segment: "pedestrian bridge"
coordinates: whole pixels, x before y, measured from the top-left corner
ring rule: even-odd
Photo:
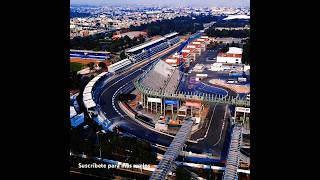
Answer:
[[[238,179],[238,177],[237,173],[239,164],[240,154],[240,149],[241,137],[241,132],[242,128],[241,125],[235,125],[232,131],[231,139],[227,159],[225,171],[223,175],[223,180],[233,180]]]
[[[159,163],[157,167],[150,178],[150,180],[164,180],[169,172],[173,167],[174,162],[182,150],[186,141],[189,139],[193,123],[194,122],[190,119],[185,119],[181,127],[173,140],[164,155],[163,158]]]

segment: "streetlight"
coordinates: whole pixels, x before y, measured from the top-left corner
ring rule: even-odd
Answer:
[[[102,159],[101,156],[101,147],[99,139],[99,135],[100,131],[97,131],[96,133],[99,147],[99,151],[100,159]]]

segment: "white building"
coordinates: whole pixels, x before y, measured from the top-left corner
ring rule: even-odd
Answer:
[[[217,57],[217,62],[220,63],[238,64],[242,63],[241,62],[242,56],[242,50],[241,48],[233,47],[229,47],[229,51],[225,53],[222,53],[220,52]]]

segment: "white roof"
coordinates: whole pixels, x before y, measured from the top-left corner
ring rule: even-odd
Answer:
[[[225,20],[240,19],[250,19],[250,16],[244,15],[232,15],[228,16],[229,17],[222,19]]]
[[[84,101],[84,104],[86,108],[91,108],[96,106],[96,103],[92,100],[87,100],[89,101]]]
[[[185,52],[189,53],[191,51],[187,49],[184,49],[180,52]]]
[[[242,54],[242,48],[234,47],[229,47],[229,49],[227,53],[230,54]]]
[[[165,38],[169,38],[173,36],[179,34],[176,32],[172,32],[174,33],[170,33],[164,36]]]
[[[89,100],[91,99],[92,101],[92,94],[90,93],[85,93],[87,94],[83,94],[83,99],[84,101]]]
[[[124,59],[115,63],[108,66],[108,68],[112,67],[111,68],[115,66],[118,66],[120,64],[127,63],[128,61],[132,62],[127,58],[125,59]]]
[[[177,61],[177,59],[166,59],[165,62],[170,63],[176,63]]]
[[[192,45],[188,45],[187,48],[196,48],[196,46]]]
[[[97,77],[101,77],[108,73],[109,72],[103,72],[98,75],[97,76]]]
[[[97,76],[93,78],[90,82],[96,82],[100,77]]]
[[[160,38],[156,40],[148,42],[137,47],[132,48],[127,51],[129,53],[134,52],[141,49],[145,48],[156,43],[166,39],[167,38],[164,37]]]
[[[83,92],[83,94],[91,93],[92,89],[92,86],[88,87],[86,87]]]
[[[77,113],[74,107],[72,106],[70,106],[70,118],[71,118],[77,115]]]
[[[95,83],[95,81],[90,81],[86,86],[85,88],[90,87],[92,87]]]

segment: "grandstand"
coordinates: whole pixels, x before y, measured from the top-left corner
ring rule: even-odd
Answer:
[[[133,63],[127,58],[125,59],[124,59],[108,66],[108,71],[112,73],[116,73],[122,70],[123,70],[131,65]]]
[[[158,62],[148,73],[144,75],[144,78],[142,78],[141,83],[142,84],[146,87],[153,90],[160,91],[162,90],[169,93],[174,93],[176,90],[178,86],[181,75],[181,72],[177,69],[169,65],[163,61],[158,61]]]
[[[84,105],[88,110],[96,107],[96,103],[94,102],[94,98],[92,94],[96,87],[95,86],[98,81],[104,79],[103,76],[107,75],[106,78],[109,74],[107,72],[103,72],[92,79],[86,86],[83,92],[83,101]]]
[[[126,52],[128,55],[130,60],[135,63],[136,62],[138,62],[148,58],[162,51],[179,42],[180,41],[180,37],[179,37],[177,32],[172,32],[174,33],[167,34],[160,38],[143,44],[132,48],[126,51]]]
[[[172,93],[174,93],[176,90],[179,84],[182,73],[177,69],[175,69],[168,82],[165,87],[165,92]]]
[[[110,53],[108,52],[101,52],[97,51],[97,52],[92,51],[78,50],[70,50],[70,58],[74,58],[87,59],[91,59],[99,61],[103,61],[107,59],[110,59]]]

